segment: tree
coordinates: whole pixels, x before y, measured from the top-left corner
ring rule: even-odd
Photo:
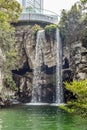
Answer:
[[[75,114],[80,114],[82,116],[87,117],[87,79],[83,80],[77,81],[74,81],[70,83],[65,83],[66,87],[66,89],[70,90],[69,91],[73,92],[73,94],[76,98],[74,100],[70,101],[67,103],[68,105],[69,106],[65,107],[67,111],[68,110],[72,111],[73,109],[73,112],[77,113]]]
[[[5,59],[7,60],[3,61],[3,66],[2,66],[4,78],[4,81],[9,81],[6,79],[10,77],[10,79],[12,79],[11,70],[15,65],[15,62],[17,54],[16,52],[15,45],[15,38],[14,40],[15,34],[15,28],[11,26],[13,25],[9,24],[12,22],[16,22],[18,18],[18,17],[22,10],[19,3],[15,0],[0,0],[0,47],[5,56]]]
[[[60,31],[63,41],[66,45],[67,42],[69,44],[76,41],[77,39],[78,41],[78,38],[79,34],[77,34],[81,32],[79,31],[78,30],[80,25],[80,21],[81,13],[80,8],[78,8],[76,4],[73,6],[72,6],[71,10],[68,11],[64,10],[62,11],[61,18],[59,23],[59,27]]]
[[[85,30],[87,32],[85,28],[87,28],[87,11],[86,7],[87,5],[87,1],[83,0],[80,1],[82,2],[78,2],[73,5],[69,11],[63,10],[61,14],[60,22],[59,23],[59,27],[63,42],[63,43],[67,44],[65,43],[69,44],[74,43],[74,42],[82,40],[84,36],[82,35],[87,33],[84,33]]]
[[[5,13],[5,14],[7,17],[8,21],[12,22],[10,21],[16,21],[18,19],[19,15],[22,10],[20,4],[15,0],[0,0],[0,11],[4,13]]]
[[[67,30],[67,28],[68,16],[67,11],[63,9],[61,13],[61,19],[60,17],[59,27],[61,35],[63,42],[65,42]]]
[[[87,10],[87,0],[80,0],[81,4],[83,10]]]
[[[75,4],[69,11],[63,10],[62,13],[61,18],[59,24],[60,32],[62,37],[63,43],[64,43],[69,46],[70,46],[76,42],[77,41],[81,41],[83,46],[86,48],[87,48],[87,0],[80,0],[80,2],[76,3]],[[87,78],[86,80],[78,81],[74,81],[70,83],[65,83],[66,87],[66,89],[67,89],[72,92],[75,97],[76,98],[71,101],[67,103],[67,106],[63,107],[64,109],[70,111],[68,112],[72,112],[72,111],[78,114],[80,114],[85,117],[87,117]],[[71,53],[71,50],[70,51]]]

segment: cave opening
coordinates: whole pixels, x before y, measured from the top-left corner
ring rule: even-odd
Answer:
[[[26,61],[23,66],[22,68],[17,68],[19,69],[12,70],[12,74],[14,74],[22,76],[26,74],[28,72],[32,72],[32,70],[28,64],[28,61]]]
[[[28,86],[29,87],[27,83],[29,82],[27,81],[31,82],[32,82],[32,81],[31,77],[28,77],[29,72],[30,73],[32,73],[33,70],[31,69],[28,63],[28,61],[26,61],[23,65],[23,67],[21,68],[16,69],[12,70],[12,75],[13,79],[15,82],[18,89],[17,88],[16,96],[18,96],[18,100],[24,100],[26,102],[28,99],[30,101],[31,97],[32,96],[27,94],[30,93],[30,90],[28,90]],[[21,88],[21,82],[23,86],[22,87],[24,88]],[[22,80],[23,78],[23,82]]]

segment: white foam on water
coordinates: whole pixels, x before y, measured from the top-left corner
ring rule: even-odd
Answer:
[[[32,106],[56,106],[65,105],[67,104],[61,103],[57,104],[59,103],[26,103],[23,105]]]

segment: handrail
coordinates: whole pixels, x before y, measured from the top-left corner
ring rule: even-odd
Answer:
[[[59,15],[52,11],[45,9],[38,8],[34,7],[36,8],[31,8],[27,6],[28,7],[24,7],[22,12],[19,18],[19,21],[40,21],[48,23],[58,24],[58,17]]]
[[[36,8],[31,8],[28,6],[23,8],[23,12],[21,13],[30,13],[34,14],[32,13],[36,14],[40,14],[52,16],[57,18],[60,17],[58,14],[52,11],[45,9],[38,8],[34,7]]]

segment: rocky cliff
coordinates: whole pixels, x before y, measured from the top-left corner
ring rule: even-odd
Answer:
[[[34,68],[36,67],[35,58],[36,39],[34,31],[32,28],[32,26],[24,25],[20,25],[15,27],[16,28],[15,41],[15,47],[17,50],[18,56],[16,63],[16,69],[12,70],[13,78],[15,82],[18,89],[18,90],[16,93],[16,94],[22,102],[27,102],[31,101],[32,91],[33,73]],[[63,60],[63,81],[73,81],[71,80],[76,79],[78,80],[87,78],[87,46],[80,41],[75,42],[70,44],[63,44],[62,42]],[[56,73],[55,75],[56,69],[56,49],[57,47],[55,43],[56,43],[56,39],[54,40],[47,40],[45,36],[43,41],[42,39],[42,41],[43,47],[41,51],[42,51],[43,65],[41,66],[42,74],[41,81],[42,79],[42,102],[52,102],[54,99],[55,101],[55,95],[56,77]],[[3,64],[0,64],[0,92],[2,93],[3,80],[2,65]],[[0,53],[0,59],[3,60],[5,59],[5,57],[2,52],[1,50]],[[6,89],[6,93],[14,93],[12,90],[12,92],[9,90],[7,91]],[[3,63],[2,61],[0,62]]]
[[[80,41],[75,42],[70,44],[67,44],[63,46],[63,60],[65,64],[66,62],[66,65],[62,67],[66,70],[63,71],[68,72],[68,71],[70,72],[71,70],[72,74],[72,78],[78,80],[82,79],[86,79],[87,77],[87,50],[86,46],[83,46],[83,43]]]
[[[32,30],[32,26],[17,26],[16,29],[16,46],[18,50],[18,53],[19,59],[17,62],[17,66],[18,70],[12,70],[16,84],[19,89],[18,93],[21,100],[26,102],[31,100],[32,85],[33,77],[33,71],[36,65],[35,60],[35,56],[36,40],[34,35],[34,31]],[[76,79],[78,80],[87,78],[87,50],[86,46],[82,46],[84,45],[79,41],[77,41],[77,42],[69,44],[67,43],[65,46],[64,44],[62,45],[63,49],[63,81],[73,81],[71,80]],[[53,96],[55,92],[55,81],[56,75],[55,77],[56,65],[56,43],[55,45],[56,39],[55,41],[51,40],[50,42],[48,39],[47,41],[45,37],[43,42],[42,40],[43,47],[42,50],[43,57],[42,74],[42,81],[43,87],[42,96],[42,100],[43,102],[47,101],[49,102],[54,100],[53,97],[55,98],[55,96]]]
[[[78,80],[76,81],[80,80],[87,79],[87,47],[85,46],[83,44],[81,41],[79,41],[69,44],[63,45],[63,79],[64,83],[66,81],[70,82],[74,80]],[[70,95],[70,92],[65,89],[64,88],[64,93],[65,101],[72,99],[74,99],[74,97],[72,93]],[[85,44],[86,46],[87,42],[86,44]]]
[[[32,26],[17,26],[16,29],[16,47],[18,51],[18,57],[19,57],[17,62],[16,65],[18,69],[14,70],[12,70],[14,81],[15,79],[16,84],[19,89],[17,94],[19,95],[20,99],[21,100],[26,102],[31,100],[32,85],[33,79],[33,71],[36,66],[38,68],[37,64],[35,62],[35,55],[36,41],[37,39],[35,37],[33,29],[32,31]],[[43,88],[42,95],[42,100],[43,102],[47,101],[48,102],[53,101],[53,96],[55,92],[55,79],[56,59],[56,43],[55,45],[56,40],[54,41],[47,41],[45,37],[44,36],[44,40],[42,40],[42,42],[43,46],[41,52],[42,50],[43,65],[41,66],[42,72],[41,71],[42,78],[41,76],[42,82],[42,90]]]

